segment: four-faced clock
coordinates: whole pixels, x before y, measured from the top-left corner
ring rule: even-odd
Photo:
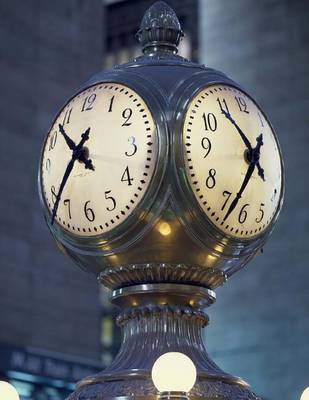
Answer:
[[[109,231],[121,224],[130,215],[140,202],[146,192],[154,172],[157,159],[158,149],[157,132],[151,112],[142,98],[132,89],[119,83],[100,83],[86,89],[70,100],[58,115],[49,132],[43,149],[41,161],[41,184],[43,196],[49,212],[50,224],[58,223],[65,231],[82,236],[95,236]]]
[[[262,111],[250,97],[240,90],[228,85],[217,84],[203,89],[190,101],[187,109],[183,127],[183,150],[186,174],[190,186],[200,207],[215,227],[225,235],[238,239],[249,239],[263,233],[269,226],[277,212],[282,195],[282,166],[280,152],[273,130]]]

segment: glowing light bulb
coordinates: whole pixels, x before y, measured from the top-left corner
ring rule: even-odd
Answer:
[[[184,354],[179,352],[169,352],[160,356],[155,362],[152,369],[152,379],[156,388],[157,388],[159,392],[183,392],[188,393],[194,385],[196,380],[196,367],[190,358]]]
[[[309,400],[309,387],[307,387],[303,392],[301,396],[300,400]]]
[[[158,229],[161,235],[166,236],[170,235],[172,231],[171,228],[171,227],[167,222],[163,221],[161,222],[160,222],[157,229]]]
[[[0,381],[0,399],[11,400],[20,400],[19,395],[16,389],[12,385],[7,382],[3,381]]]

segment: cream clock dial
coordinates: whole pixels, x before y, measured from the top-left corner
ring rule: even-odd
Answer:
[[[143,99],[133,90],[123,85],[115,83],[101,83],[86,89],[71,100],[62,110],[55,121],[46,139],[41,160],[41,180],[44,197],[50,212],[51,224],[57,222],[66,230],[77,235],[92,236],[107,232],[121,224],[139,204],[148,187],[154,172],[158,152],[157,131],[150,111]]]
[[[235,238],[251,238],[265,231],[271,222],[278,208],[282,193],[282,167],[280,153],[274,133],[263,113],[251,99],[244,93],[236,88],[225,85],[213,85],[199,92],[190,103],[187,110],[183,128],[183,146],[186,174],[191,188],[200,206],[207,216],[218,229]]]

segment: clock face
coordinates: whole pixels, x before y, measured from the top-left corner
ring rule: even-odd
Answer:
[[[251,238],[265,231],[277,211],[282,193],[282,169],[279,149],[273,130],[262,112],[248,96],[238,89],[225,85],[214,85],[206,88],[198,93],[190,103],[187,110],[183,128],[183,149],[186,173],[191,188],[200,206],[210,221],[223,233],[236,238]]]
[[[66,230],[77,235],[92,236],[107,232],[121,224],[132,212],[140,202],[148,187],[154,172],[158,152],[157,131],[150,110],[140,96],[133,90],[123,85],[115,83],[106,83],[93,86],[85,90],[72,99],[61,111],[48,134],[43,151],[41,165],[41,173],[42,191],[50,213],[51,223],[57,222]]]

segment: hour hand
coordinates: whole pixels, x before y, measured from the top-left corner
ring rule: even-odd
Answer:
[[[82,152],[78,159],[78,161],[82,162],[83,164],[84,162],[85,168],[86,169],[88,169],[94,171],[95,169],[94,165],[93,164],[91,159],[87,158],[87,155],[86,155]]]
[[[62,124],[59,123],[59,130],[60,132],[63,136],[69,148],[73,151],[75,150],[76,146],[76,145],[72,139],[67,135],[64,129]]]
[[[256,138],[257,144],[253,152],[254,152],[255,156],[254,155],[256,166],[258,171],[258,175],[260,176],[263,181],[265,181],[264,170],[261,166],[259,161],[260,155],[260,149],[263,144],[263,134],[261,134]]]
[[[259,162],[257,162],[256,166],[258,171],[258,175],[260,176],[263,181],[265,181],[264,169],[261,166]]]

